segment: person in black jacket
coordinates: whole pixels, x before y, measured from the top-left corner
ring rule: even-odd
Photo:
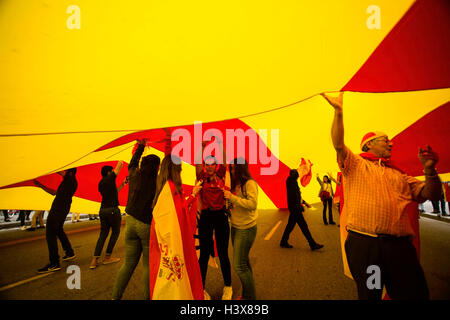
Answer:
[[[73,168],[57,173],[63,176],[63,180],[56,191],[45,186],[35,179],[34,184],[50,194],[55,195],[55,197],[48,215],[46,227],[46,237],[49,253],[49,257],[50,263],[37,271],[40,273],[47,273],[57,271],[61,269],[59,259],[57,239],[58,237],[66,254],[63,258],[64,261],[74,260],[75,254],[72,248],[69,240],[63,229],[64,223],[70,210],[73,195],[75,194],[78,184],[76,178],[76,168]]]
[[[143,277],[144,299],[148,300],[150,296],[149,289],[149,250],[150,230],[152,218],[152,203],[155,195],[156,187],[156,180],[160,163],[160,158],[153,154],[143,157],[139,168],[139,161],[142,155],[147,141],[145,140],[138,140],[139,145],[134,154],[128,166],[129,176],[129,191],[126,209],[127,216],[126,221],[125,241],[126,245],[126,254],[125,261],[118,273],[113,290],[112,298],[116,300],[121,298],[134,271],[140,259],[143,254]]]
[[[310,208],[311,206],[301,198],[301,193],[298,184],[297,180],[299,176],[297,169],[292,169],[289,176],[286,181],[287,195],[288,208],[290,213],[288,222],[284,231],[280,244],[281,247],[286,248],[293,248],[293,246],[288,243],[289,236],[297,223],[306,238],[310,246],[311,250],[315,250],[319,249],[323,247],[323,245],[316,243],[312,237],[310,233],[309,229],[305,220],[302,213],[304,211],[303,204]]]
[[[95,248],[94,255],[90,265],[90,269],[94,269],[98,266],[102,250],[110,229],[112,230],[110,239],[106,251],[105,257],[103,260],[103,264],[110,264],[120,261],[121,258],[111,257],[113,249],[120,233],[121,223],[121,213],[119,207],[119,200],[118,193],[124,186],[127,182],[126,178],[118,188],[116,182],[116,178],[120,171],[123,165],[123,161],[119,161],[113,171],[113,166],[103,166],[101,170],[102,178],[98,185],[98,189],[102,197],[101,205],[99,213],[101,226],[100,234]]]

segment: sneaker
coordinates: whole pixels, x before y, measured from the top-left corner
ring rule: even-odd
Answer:
[[[32,227],[28,228],[27,227],[26,231],[35,231],[36,228]]]
[[[324,247],[324,245],[315,243],[312,247],[311,245],[311,250],[314,251],[320,249]]]
[[[209,294],[208,294],[206,290],[204,290],[204,300],[211,300],[211,298]]]
[[[71,255],[66,255],[61,259],[64,261],[69,261],[75,259],[76,255],[74,253]]]
[[[25,225],[20,228],[22,230],[26,230],[27,228]]]
[[[222,300],[231,300],[232,298],[233,290],[232,292],[232,287],[230,286],[225,286],[223,289],[223,293]]]
[[[115,263],[120,261],[120,258],[113,258],[109,256],[110,257],[105,257],[103,260],[103,264],[105,265]]]
[[[59,264],[49,264],[44,267],[38,270],[38,273],[48,273],[57,271],[61,269],[61,268]]]
[[[293,246],[286,242],[287,243],[280,243],[280,247],[285,248],[293,248]]]

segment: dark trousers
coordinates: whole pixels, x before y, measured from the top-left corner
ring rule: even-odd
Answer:
[[[19,215],[16,221],[20,221],[21,222],[20,226],[21,224],[21,227],[25,225],[25,212],[24,210],[20,210],[19,213]]]
[[[437,201],[431,201],[432,203],[433,209],[433,213],[442,213],[444,216],[446,213],[445,204],[445,200],[444,195],[441,195],[441,199]]]
[[[356,283],[358,292],[358,296],[360,300],[381,300],[382,296],[383,284],[390,298],[394,300],[425,300],[429,299],[429,292],[424,274],[417,257],[416,251],[409,237],[404,237],[382,236],[376,238],[349,231],[345,244],[345,249],[350,271]],[[380,277],[378,282],[380,286],[373,286],[376,284],[375,277]],[[374,265],[379,270],[378,275],[374,269]]]
[[[212,211],[214,210],[202,210],[200,217],[198,228],[199,230],[199,238],[200,252],[199,263],[204,287],[205,283],[209,259],[210,255],[214,250],[213,232],[215,232],[215,236],[217,248],[222,274],[224,280],[225,286],[231,286],[231,270],[230,261],[228,255],[228,248],[230,233],[228,218],[224,210]]]
[[[328,217],[329,223],[334,223],[333,219],[332,208],[332,198],[328,198],[330,199],[324,199],[323,204],[323,220],[324,224],[327,224],[326,212],[328,206],[328,213],[329,211]]]
[[[72,248],[69,240],[63,229],[64,222],[67,214],[60,213],[56,213],[51,211],[48,216],[47,220],[46,231],[46,237],[49,253],[49,259],[51,264],[59,264],[59,259],[57,239],[58,237],[66,254],[70,256],[74,254],[74,252]]]
[[[441,194],[440,204],[441,208],[441,211],[442,215],[446,215],[446,211],[445,204],[446,204],[444,194]],[[449,209],[450,211],[450,206]]]
[[[111,254],[118,238],[120,233],[121,221],[121,216],[120,209],[116,207],[111,208],[102,208],[99,213],[100,219],[101,228],[99,237],[96,246],[94,254],[95,257],[100,257],[105,242],[109,234],[110,228],[112,231],[111,236],[106,250],[106,254],[109,255]]]
[[[438,213],[440,212],[439,207],[439,201],[431,201],[432,203],[433,209],[433,213]]]
[[[19,216],[17,220],[20,220],[21,224],[21,226],[24,226],[25,224],[25,220],[29,220],[29,216],[31,212],[31,210],[20,210],[19,212]]]
[[[290,212],[289,218],[281,240],[281,244],[286,244],[288,241],[290,234],[294,228],[296,224],[298,224],[303,234],[307,240],[311,248],[315,243],[310,233],[309,229],[305,220],[302,213],[298,210],[289,210]]]
[[[5,222],[9,221],[9,217],[7,211],[8,210],[2,210],[2,212],[4,216],[4,220]]]

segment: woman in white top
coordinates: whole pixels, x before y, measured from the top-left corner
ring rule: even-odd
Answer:
[[[321,181],[317,173],[317,180],[320,184],[321,188],[319,192],[319,197],[320,197],[323,204],[323,221],[325,225],[331,224],[333,225],[336,223],[333,221],[332,206],[332,201],[334,194],[333,189],[331,183],[331,181],[327,175],[323,176],[323,181]],[[326,217],[327,205],[329,209],[329,221],[328,223]]]
[[[229,200],[232,206],[231,211],[231,236],[233,248],[233,266],[242,283],[242,299],[249,300],[256,300],[255,288],[252,269],[250,263],[249,252],[255,240],[257,229],[256,220],[258,216],[257,205],[258,189],[256,181],[250,175],[247,161],[241,158],[237,158],[230,164],[231,182],[231,192],[224,189],[224,197]]]

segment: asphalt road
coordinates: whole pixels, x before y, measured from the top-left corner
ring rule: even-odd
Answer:
[[[250,255],[256,286],[257,298],[261,300],[352,300],[357,299],[356,288],[353,281],[343,275],[339,237],[339,228],[335,226],[324,226],[321,220],[321,204],[316,204],[304,214],[311,232],[317,242],[326,245],[322,250],[312,252],[298,227],[291,233],[290,242],[295,248],[285,249],[279,247],[279,242],[289,214],[285,211],[271,210],[260,210],[258,221],[258,233]],[[0,300],[110,300],[115,277],[123,261],[109,265],[101,265],[95,270],[88,269],[99,233],[99,221],[85,221],[74,224],[67,222],[65,228],[77,256],[75,260],[63,263],[60,271],[42,277],[35,271],[48,263],[48,254],[45,238],[45,231],[41,229],[33,232],[17,230],[0,230]],[[450,223],[424,218],[420,219],[421,236],[421,260],[429,286],[431,299],[450,299]],[[209,266],[206,289],[213,299],[221,299],[223,284],[220,268]],[[138,300],[142,298],[142,264],[140,262],[123,296],[123,300]],[[68,289],[67,282],[71,274],[66,272],[71,264],[80,267],[81,281],[81,289]],[[123,258],[125,253],[123,225],[121,234],[114,250],[114,255]],[[233,269],[232,271],[233,299],[241,294],[241,284]],[[335,211],[335,222],[339,220]],[[232,250],[230,241],[230,260]],[[60,254],[64,253],[60,246]]]

